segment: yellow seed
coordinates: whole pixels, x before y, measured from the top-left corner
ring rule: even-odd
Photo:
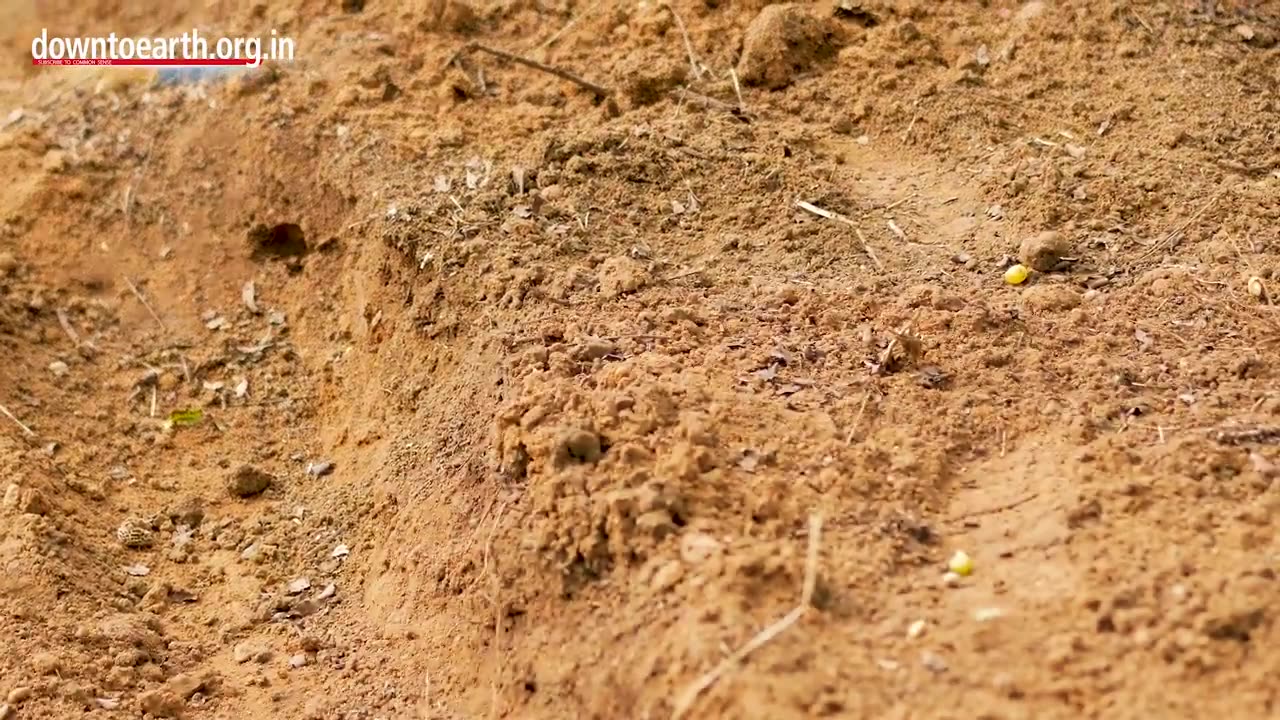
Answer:
[[[1258,299],[1266,299],[1266,290],[1261,277],[1254,276],[1249,278],[1247,285],[1248,293]]]
[[[973,572],[974,566],[973,562],[970,556],[963,551],[956,551],[948,563],[948,569],[952,572],[960,576],[968,576]]]
[[[1026,266],[1019,264],[1015,264],[1007,269],[1004,274],[1004,278],[1007,283],[1011,285],[1018,285],[1024,282],[1028,277],[1030,273]]]

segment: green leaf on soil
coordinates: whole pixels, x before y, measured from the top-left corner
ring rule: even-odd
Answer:
[[[203,419],[203,412],[199,409],[191,409],[189,410],[177,410],[172,412],[169,417],[170,424],[176,427],[187,426],[198,424]]]

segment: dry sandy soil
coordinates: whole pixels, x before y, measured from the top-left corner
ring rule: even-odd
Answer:
[[[106,2],[9,3],[0,99],[0,470],[0,718],[802,718],[1280,718],[1280,308],[1280,4],[1272,1],[874,0],[782,5],[754,0],[521,0]],[[31,34],[175,33],[194,26],[225,35],[279,31],[298,40],[297,61],[205,85],[161,85],[145,74],[30,67]],[[579,83],[483,51],[503,49],[585,78]],[[972,574],[943,578],[957,550],[972,557]],[[1002,278],[1019,259],[1037,270],[1019,286]]]

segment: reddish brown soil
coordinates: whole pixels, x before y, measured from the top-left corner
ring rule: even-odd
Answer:
[[[1280,7],[1275,2],[858,0],[779,7],[757,0],[650,2],[381,2],[349,14],[337,0],[265,4],[71,3],[8,10],[0,140],[0,406],[0,562],[0,717],[379,718],[1272,718],[1280,716],[1280,355],[1280,93]],[[162,88],[135,74],[29,67],[31,33],[178,33],[193,25],[226,34],[280,32],[298,39],[298,61],[218,85]],[[1001,280],[1024,240],[1052,230],[1063,246],[1023,286]],[[609,88],[611,98],[477,50],[451,58],[470,41],[540,59]],[[265,493],[240,498],[227,485],[244,464],[273,476]],[[799,616],[735,664],[724,661],[799,606]],[[955,550],[974,558],[972,576],[942,582]],[[116,530],[129,519],[150,547],[124,548]],[[166,429],[170,413],[198,408],[199,423]],[[296,241],[304,233],[306,254],[269,253]]]

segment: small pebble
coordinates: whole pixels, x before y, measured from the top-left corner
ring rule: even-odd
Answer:
[[[290,657],[289,662],[290,667],[295,668],[300,668],[307,665],[307,657],[303,654],[296,654]]]
[[[300,577],[290,582],[287,588],[287,593],[291,595],[296,595],[304,592],[311,588],[311,582],[309,578],[305,577]]]
[[[928,651],[924,651],[921,655],[921,661],[923,666],[932,673],[940,674],[947,671],[948,666],[945,660],[940,656],[935,653]]]
[[[925,632],[927,628],[927,624],[925,620],[919,619],[910,624],[907,630],[907,636],[911,639],[916,639],[922,636]]]
[[[1247,285],[1247,290],[1250,295],[1261,300],[1267,299],[1267,294],[1266,289],[1261,278],[1256,276],[1248,278]]]
[[[249,643],[239,643],[233,649],[233,658],[236,663],[243,663],[247,662],[255,656],[260,650]]]
[[[960,585],[962,579],[961,576],[956,573],[948,571],[942,575],[942,581],[945,586],[950,587],[956,587]]]
[[[1003,609],[991,607],[992,608],[981,608],[975,611],[974,615],[974,619],[979,622],[985,622],[1002,617],[1005,613]]]
[[[668,590],[676,585],[682,577],[684,568],[681,562],[677,560],[671,560],[656,570],[650,582],[651,589],[656,592],[663,592]]]
[[[323,477],[333,472],[334,464],[330,461],[321,461],[309,463],[306,469],[306,473],[314,477]]]
[[[62,377],[68,374],[69,370],[69,366],[64,361],[52,361],[48,367],[49,371],[56,377]]]

